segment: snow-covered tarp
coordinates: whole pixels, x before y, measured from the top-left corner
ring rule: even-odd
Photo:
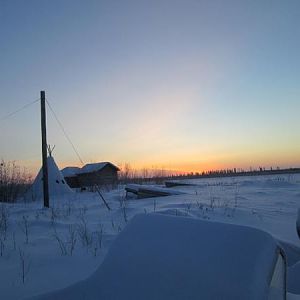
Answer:
[[[272,291],[272,299],[284,299],[285,279],[285,264],[280,254],[279,248],[274,238],[270,235],[260,230],[243,226],[198,220],[190,218],[168,216],[157,214],[144,214],[135,216],[115,241],[101,266],[92,276],[85,280],[64,289],[34,298],[42,300],[81,299],[173,299],[267,299]],[[277,277],[271,277],[275,272]]]
[[[185,194],[184,192],[172,189],[170,189],[163,187],[152,186],[148,185],[132,184],[127,184],[125,188],[126,191],[129,192],[140,195],[151,196],[163,196],[178,195]]]

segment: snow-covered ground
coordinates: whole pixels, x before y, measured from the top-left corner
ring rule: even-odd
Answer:
[[[173,188],[186,194],[158,198],[136,199],[132,197],[125,199],[124,186],[109,192],[102,193],[112,209],[108,211],[97,193],[76,193],[50,200],[52,209],[43,209],[41,202],[11,204],[0,204],[0,283],[1,299],[21,299],[59,289],[86,278],[92,274],[100,265],[115,238],[133,216],[140,213],[147,214],[155,212],[178,216],[187,216],[204,220],[215,221],[251,226],[267,231],[280,241],[287,255],[288,263],[288,291],[300,295],[300,241],[297,235],[296,226],[297,210],[300,206],[300,175],[266,176],[191,180],[196,186],[182,186]],[[120,253],[127,250],[120,249]]]

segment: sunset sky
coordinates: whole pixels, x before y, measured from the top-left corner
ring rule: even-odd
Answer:
[[[15,160],[34,171],[41,165],[41,148],[39,103],[34,104],[10,118],[3,120],[4,116],[28,103],[38,99],[40,90],[45,90],[47,98],[84,161],[89,162],[110,161],[116,164],[129,163],[135,168],[152,167],[183,171],[197,171],[230,167],[245,168],[263,166],[300,167],[300,0],[269,0],[192,0],[114,0],[100,1],[54,0],[0,1],[0,159]],[[48,109],[48,143],[56,145],[54,155],[59,167],[81,164]]]

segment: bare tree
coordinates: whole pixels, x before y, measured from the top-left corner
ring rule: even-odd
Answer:
[[[59,246],[60,251],[62,256],[67,255],[67,247],[65,241],[63,241],[61,237],[58,234],[55,227],[52,228],[54,228],[54,232],[53,236],[54,238],[57,242]]]
[[[5,243],[5,241],[2,235],[0,235],[0,256],[2,257],[4,253]]]
[[[132,168],[130,164],[129,163],[125,163],[122,169],[121,170],[120,175],[120,179],[124,181],[125,182],[127,182],[132,176]]]
[[[76,231],[75,226],[71,224],[71,225],[68,226],[68,236],[69,234],[68,239],[69,249],[69,253],[72,257],[73,252],[75,248],[76,240]]]
[[[29,240],[29,224],[28,220],[29,218],[30,217],[22,215],[24,216],[22,216],[22,220],[19,224],[20,228],[24,234],[25,236],[25,243],[28,244]]]
[[[1,160],[0,165],[0,202],[14,202],[20,197],[24,194],[29,185],[31,181],[31,176],[27,172],[25,168],[21,169],[15,162],[6,162],[3,160]]]
[[[3,204],[1,205],[0,206],[0,233],[4,239],[5,240],[7,236],[8,227],[9,223],[9,211],[8,207],[4,204]]]
[[[92,241],[92,234],[89,229],[87,225],[87,222],[84,215],[83,214],[80,218],[80,222],[77,227],[77,231],[80,238],[83,246],[87,246],[87,247],[91,245]]]
[[[21,272],[22,283],[24,284],[25,282],[30,269],[30,260],[28,255],[26,255],[24,250],[20,248],[19,249],[19,257]]]

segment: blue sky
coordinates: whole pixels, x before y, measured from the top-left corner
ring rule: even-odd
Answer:
[[[300,166],[299,114],[300,108],[300,1],[232,1],[176,1],[10,1],[0,0],[0,93],[1,117],[27,103],[39,98],[39,90],[46,90],[46,95],[85,162],[109,160],[118,164],[128,162],[139,168],[154,166],[177,170],[199,170],[224,167],[275,166]],[[40,165],[40,147],[39,108],[37,103],[11,118],[0,122],[1,158],[18,161],[32,169]],[[48,142],[57,145],[54,154],[60,166],[80,163],[49,112],[48,119]]]

